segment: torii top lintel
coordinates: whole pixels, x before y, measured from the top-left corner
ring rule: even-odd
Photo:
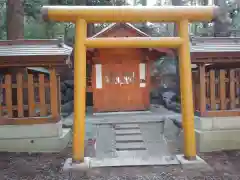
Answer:
[[[111,22],[144,22],[148,21],[153,22],[176,22],[182,19],[186,19],[190,21],[210,21],[220,16],[222,12],[218,6],[169,6],[165,7],[161,6],[150,6],[145,7],[133,6],[42,6],[42,15],[45,20],[50,20],[70,22],[75,22],[77,18],[83,19],[90,23]]]

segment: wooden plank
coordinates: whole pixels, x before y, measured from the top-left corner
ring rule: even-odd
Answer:
[[[226,102],[225,104],[226,96],[226,89],[225,76],[225,72],[226,74],[225,70],[220,70],[220,106],[221,110],[225,110],[226,108]]]
[[[240,88],[240,73],[238,73],[238,76],[236,78],[236,91],[237,95],[238,105],[240,105],[240,90],[239,92]]]
[[[57,90],[58,96],[58,103],[59,101],[58,106],[58,111],[60,114],[61,110],[61,86],[60,75],[57,75],[57,80],[58,86]]]
[[[2,108],[3,96],[3,90],[0,86],[0,117],[4,114],[1,113],[3,112]],[[0,85],[3,83],[3,82],[2,78],[0,81]]]
[[[45,95],[45,87],[44,85],[45,81],[44,83],[45,79],[44,74],[39,74],[39,91],[40,107],[40,116],[46,116],[47,114],[46,98]]]
[[[236,96],[235,89],[236,91],[235,84],[235,71],[234,69],[230,69],[229,75],[230,77],[229,76],[230,80],[230,108],[233,109],[235,108],[236,102]]]
[[[206,86],[205,71],[205,66],[206,65],[203,64],[199,65],[199,70],[200,86],[200,112],[201,114],[205,112],[206,110]]]
[[[23,86],[22,84],[23,88],[28,88],[28,82],[23,82]],[[45,87],[49,87],[50,86],[48,80],[47,82],[45,81],[44,85]],[[6,88],[6,84],[0,84],[0,88]],[[34,87],[39,87],[39,83],[34,83],[36,82],[33,83]],[[17,84],[12,84],[12,88],[17,88]]]
[[[6,92],[6,99],[7,113],[9,118],[11,118],[13,116],[12,101],[12,89],[11,85],[12,81],[12,78],[10,74],[8,74],[5,76]]]
[[[7,111],[7,106],[3,106],[2,104],[2,111]],[[14,105],[12,105],[12,110],[18,110],[18,107]],[[40,103],[35,103],[35,107],[38,108],[40,108],[40,106],[41,108]],[[23,109],[26,110],[28,110],[28,105],[23,105]],[[46,108],[48,109],[49,108],[50,110],[50,104],[45,104]]]
[[[17,84],[17,105],[18,117],[22,117],[24,116],[24,112],[23,107],[24,106],[23,101],[23,77],[22,73],[17,73],[17,78],[16,76]]]
[[[58,110],[58,102],[59,104],[58,100],[57,89],[57,80],[56,71],[53,67],[51,70],[50,68],[50,96],[51,112],[53,117],[57,117],[59,115]]]
[[[48,66],[51,64],[45,62],[31,63],[28,62],[20,64],[18,60],[18,62],[12,63],[10,65],[9,61],[5,61],[4,63],[4,61],[0,63],[1,67],[5,67],[7,68],[11,66],[12,67],[18,67],[16,68],[23,67],[35,67],[44,66]],[[55,62],[51,63],[52,66],[62,67],[66,67],[66,64],[64,60],[64,64],[62,63],[57,63]]]
[[[29,117],[34,117],[36,115],[35,108],[35,102],[34,89],[33,76],[32,74],[28,74],[28,103]]]
[[[206,74],[205,75],[205,82],[206,86],[205,84],[206,92],[206,97],[210,96],[210,89],[209,91],[210,87],[210,83],[209,72],[206,72],[206,68],[205,70]]]
[[[223,117],[236,116],[240,116],[240,110],[221,110],[217,111],[207,111],[201,116],[206,117]]]
[[[235,75],[236,76],[235,79],[236,87],[235,91],[237,96],[236,99],[236,104],[239,105],[239,101],[240,99],[238,90],[240,86],[238,85],[240,85],[239,82],[240,77],[239,74],[239,70],[236,69],[235,72],[236,70]]]
[[[193,98],[194,106],[194,110],[199,110],[198,107],[198,100],[197,95],[198,97],[197,90],[198,76],[199,75],[195,72],[192,72],[192,77],[193,81],[192,85],[193,83]]]
[[[50,116],[48,117],[32,117],[16,118],[12,118],[0,117],[0,125],[25,125],[42,124],[51,123],[55,123],[60,121],[61,117],[54,117]]]
[[[216,99],[215,95],[216,97],[215,92],[215,72],[214,70],[210,70],[210,106],[211,110],[215,110],[216,108],[216,100],[214,99]]]

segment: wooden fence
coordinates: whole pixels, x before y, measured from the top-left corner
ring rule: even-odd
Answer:
[[[199,76],[193,76],[195,80],[194,95],[195,107],[196,111],[200,111],[201,115],[206,116],[236,116],[240,115],[240,100],[239,102],[240,94],[240,69],[212,69],[207,72],[201,72],[201,66],[199,72]],[[198,78],[196,81],[196,77]]]
[[[56,73],[55,69],[50,69],[50,75],[46,75],[40,73],[36,75],[31,74],[27,74],[20,72],[14,75],[12,74],[8,74],[4,75],[2,82],[0,84],[1,91],[0,114],[0,125],[11,124],[38,124],[56,122],[60,119],[60,101],[61,103],[60,94],[60,80]]]
[[[239,77],[239,73],[240,71],[237,69],[222,69],[218,70],[211,70],[207,73],[206,74],[206,95],[207,109],[213,111],[218,110],[222,111],[229,110],[235,110],[239,109],[239,92],[240,88],[239,84],[240,80]],[[231,112],[235,115],[236,113]]]

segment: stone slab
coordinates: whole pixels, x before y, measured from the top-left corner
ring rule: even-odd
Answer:
[[[0,139],[0,152],[18,152],[37,153],[46,153],[59,152],[66,148],[72,137],[72,132],[70,128],[69,129],[65,128],[67,129],[63,129],[61,136],[54,137],[34,138],[22,138],[4,139]]]
[[[214,151],[231,150],[235,150],[240,149],[240,138],[239,140],[240,134],[240,130],[215,130],[207,131],[199,130],[195,129],[196,139],[197,150],[200,152],[210,152]]]
[[[29,125],[4,125],[0,126],[0,139],[9,139],[33,138],[55,137],[61,136],[62,132],[62,122],[60,121],[56,123],[39,124]]]
[[[133,141],[134,142],[139,141],[143,141],[143,139],[141,135],[142,134],[138,134],[136,135],[120,135],[116,136],[116,142],[123,142],[121,141],[126,142],[132,142]]]
[[[233,130],[240,129],[240,125],[239,116],[234,116],[236,117],[195,117],[195,128],[199,130]]]
[[[129,134],[127,135],[134,134],[141,134],[141,133],[140,129],[122,129],[118,130],[115,130],[116,137],[118,135],[126,135]]]
[[[63,171],[66,172],[79,171],[86,172],[90,167],[90,159],[89,157],[85,157],[84,160],[84,162],[78,163],[74,163],[72,159],[73,158],[68,158],[65,162],[63,167]]]
[[[100,159],[96,158],[92,158],[90,161],[91,167],[113,167],[130,166],[141,166],[160,165],[176,165],[180,164],[178,160],[174,157],[174,158],[167,156],[158,157],[152,156],[147,157],[149,158],[135,157],[126,157],[110,158]]]
[[[239,122],[240,117],[238,116],[234,116],[236,117],[216,117],[212,118],[213,130],[227,130],[234,129],[232,130],[240,129],[240,120]]]
[[[121,115],[128,114],[126,115],[131,114],[148,114],[152,112],[150,111],[130,111],[124,112],[125,111],[121,112],[106,112],[96,113],[92,114],[95,116],[100,116],[115,115]]]
[[[115,137],[115,132],[111,125],[98,125],[96,129],[97,132],[95,133],[97,134],[96,139],[96,156],[99,157],[103,158],[108,157],[114,157],[115,155],[115,144],[116,146]]]
[[[125,150],[121,151],[116,151],[117,156],[123,158],[129,157],[133,158],[133,157],[137,158],[142,157],[144,160],[144,158],[149,156],[149,154],[147,150],[142,150],[130,151]]]
[[[128,143],[116,143],[116,149],[119,150],[129,150],[142,149],[146,149],[145,146],[143,142],[130,142]]]
[[[189,160],[185,159],[183,154],[178,154],[180,155],[176,155],[176,157],[180,163],[182,165],[183,169],[191,170],[192,169],[200,169],[209,170],[211,169],[209,165],[202,159],[198,156],[196,156],[196,160]]]
[[[115,124],[115,129],[135,129],[139,128],[139,125],[137,124],[117,124],[116,126]]]
[[[132,124],[149,123],[164,122],[166,119],[180,116],[180,115],[175,113],[167,114],[161,114],[161,115],[153,113],[148,113],[150,114],[136,114],[116,115],[98,116],[87,116],[87,121],[91,122],[93,124]]]

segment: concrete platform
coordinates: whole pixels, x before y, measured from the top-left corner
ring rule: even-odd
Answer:
[[[239,115],[234,117],[195,117],[195,127],[196,141],[197,151],[200,152],[209,152],[227,150],[236,150],[240,149],[240,138],[239,140],[240,134],[240,119]],[[182,131],[180,137],[183,137],[183,133]],[[171,117],[174,118],[181,118],[179,117]]]
[[[78,171],[87,172],[90,168],[109,167],[113,167],[132,166],[138,166],[167,165],[178,165],[180,164],[176,157],[172,157],[168,156],[160,157],[159,158],[153,157],[143,158],[134,156],[132,157],[128,157],[122,158],[124,157],[118,158],[105,158],[101,159],[99,158],[95,158],[85,157],[83,163],[73,163],[71,158],[67,159],[65,162],[63,167],[63,171],[67,172],[70,171]]]
[[[240,117],[238,116],[232,117],[195,117],[195,128],[199,130],[234,130],[239,129],[240,131],[240,120],[239,122]]]
[[[131,166],[141,166],[158,165],[175,165],[180,164],[178,160],[174,157],[167,156],[157,157],[150,157],[152,156],[146,157],[138,157],[134,156],[132,157],[126,157],[108,158],[100,159],[96,158],[92,158],[90,161],[90,166],[93,167],[112,167]]]
[[[31,138],[43,137],[42,138],[48,137],[61,136],[62,132],[62,122],[60,121],[57,123],[42,124],[26,125],[4,125],[0,126],[0,138],[3,139],[12,139]]]
[[[46,152],[50,153],[51,152],[59,152],[65,148],[66,148],[71,138],[72,134],[71,128],[67,129],[69,128],[65,129],[62,129],[62,133],[60,136],[48,137],[40,137],[42,138],[37,137],[20,138],[4,139],[0,139],[0,151],[3,152],[22,152],[35,153]]]
[[[240,132],[240,123],[239,119],[240,117],[236,116],[237,117],[195,117],[195,130],[196,138],[197,150],[200,152],[208,152],[226,150],[235,150],[240,149],[240,138],[239,140]]]
[[[63,171],[67,172],[70,171],[68,172],[75,171],[79,171],[86,172],[90,167],[90,159],[89,157],[85,157],[84,160],[84,162],[82,163],[74,163],[72,160],[72,158],[68,158],[65,162],[63,167]]]
[[[209,165],[202,159],[198,156],[196,156],[196,160],[192,160],[190,161],[186,159],[185,159],[183,154],[179,154],[181,155],[176,155],[177,160],[179,161],[182,166],[183,169],[189,169],[187,170],[196,169],[200,169],[209,170],[211,169]]]
[[[197,150],[200,152],[208,152],[226,150],[235,150],[240,149],[240,130],[213,130],[209,131],[203,130],[199,130],[195,129],[196,138]]]

